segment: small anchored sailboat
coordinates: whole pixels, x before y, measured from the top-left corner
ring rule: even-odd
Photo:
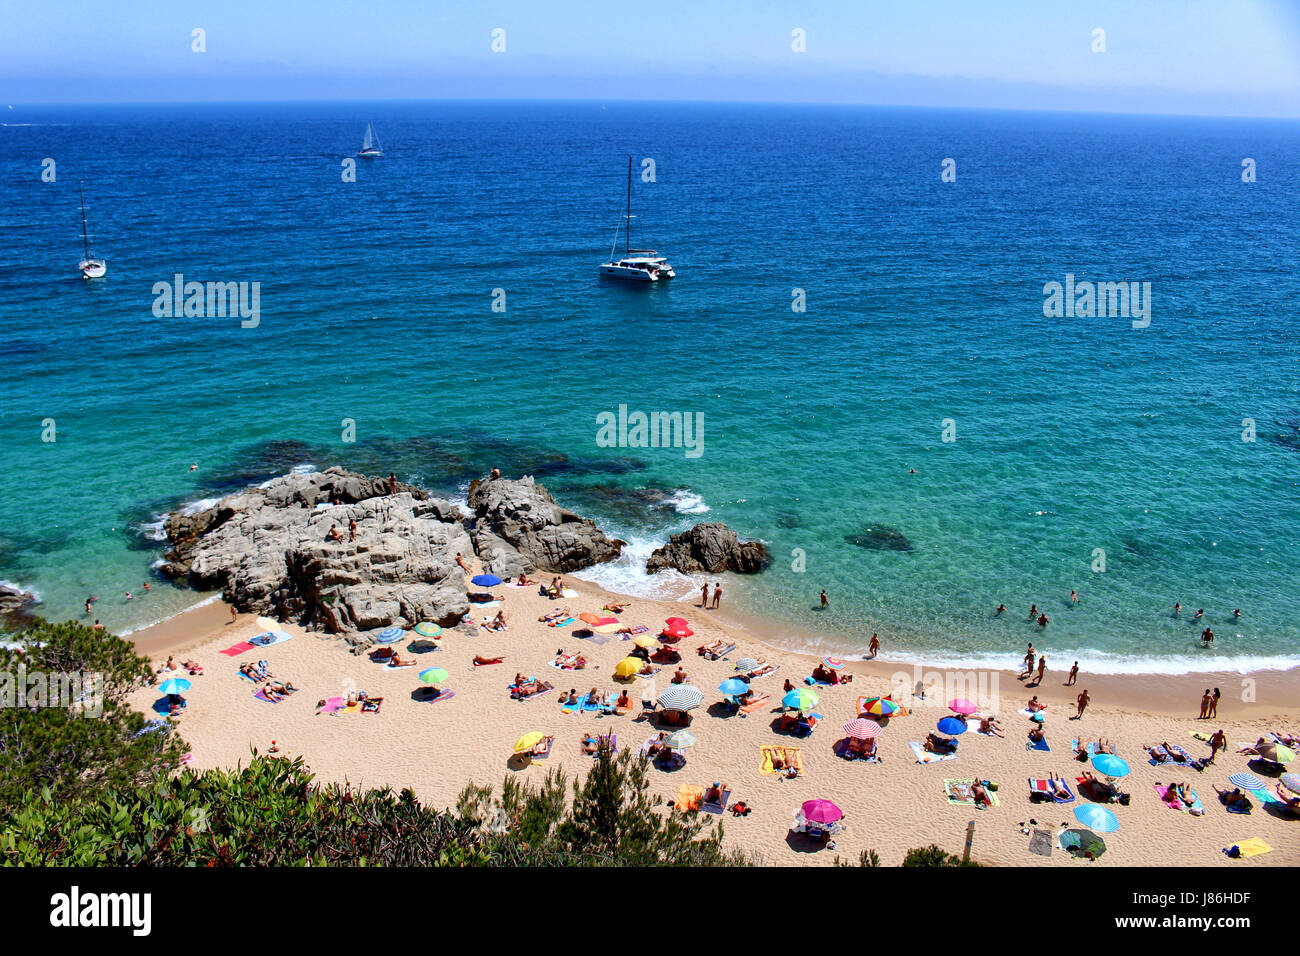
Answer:
[[[372,123],[368,122],[362,148],[357,155],[364,158],[376,158],[382,156],[382,150],[377,136],[374,131]]]
[[[625,256],[615,259],[618,233],[617,228],[609,261],[600,266],[600,277],[630,281],[651,282],[673,278],[675,273],[664,257],[658,255],[656,251],[645,249],[631,249],[630,244],[630,222],[633,217],[630,211],[632,172],[632,156],[628,157],[627,203],[624,229],[625,241]]]
[[[81,202],[81,208],[83,228],[83,248],[84,258],[79,264],[79,269],[84,279],[102,278],[106,273],[106,260],[92,255],[89,249],[88,242],[87,224],[84,201],[84,189],[79,181],[79,194]]]

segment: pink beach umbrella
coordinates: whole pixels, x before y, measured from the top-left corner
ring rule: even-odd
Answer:
[[[808,822],[826,825],[837,822],[843,817],[843,813],[839,807],[831,801],[823,799],[814,799],[803,802],[801,810],[804,817]]]
[[[882,731],[882,727],[875,721],[863,718],[857,718],[844,723],[842,730],[847,737],[863,740],[877,737]]]
[[[977,712],[978,708],[974,703],[967,699],[963,698],[950,701],[949,708],[954,712],[960,714],[969,716]]]

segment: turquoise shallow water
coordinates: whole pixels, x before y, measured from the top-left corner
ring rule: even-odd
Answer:
[[[1295,323],[1300,124],[1277,122],[809,107],[648,104],[634,111],[591,104],[408,103],[15,109],[0,132],[0,354],[0,578],[38,590],[51,617],[80,616],[86,595],[100,594],[96,615],[119,630],[145,625],[197,599],[151,576],[161,546],[149,537],[159,512],[297,467],[338,463],[418,481],[452,496],[488,467],[535,474],[563,501],[630,540],[632,556],[593,575],[617,589],[683,593],[691,582],[645,578],[635,561],[669,534],[707,516],[769,543],[777,560],[761,578],[729,582],[726,599],[849,653],[876,629],[907,656],[1004,663],[1028,638],[1101,671],[1290,667],[1299,663],[1300,394]],[[679,278],[651,289],[603,285],[595,278],[621,212],[627,154],[655,159],[658,181],[634,185],[634,238],[670,254]],[[1096,281],[1150,281],[1154,308],[1149,329],[1123,318],[1044,318],[1042,285],[1070,274]],[[179,272],[188,279],[261,282],[261,324],[248,330],[231,318],[155,318],[153,285]],[[704,452],[599,446],[596,416],[619,407],[704,415]],[[81,282],[76,180],[85,179],[93,243],[110,261],[106,281]],[[386,153],[344,184],[339,160],[357,149],[366,120],[374,120]],[[845,539],[883,525],[906,536],[912,551],[864,549]],[[1198,649],[1198,606],[1218,635],[1213,652]],[[1053,618],[1045,638],[1024,619],[1031,601]],[[58,182],[40,182],[42,158],[57,159]],[[942,158],[957,159],[957,183],[940,182]],[[1240,182],[1245,156],[1257,160],[1259,182]],[[341,419],[355,419],[357,442],[341,442]],[[40,441],[44,418],[56,420],[58,442]],[[1242,419],[1257,421],[1258,441],[1241,441]],[[807,312],[791,311],[792,288],[805,289]],[[832,595],[830,612],[813,610],[822,587]],[[506,289],[506,312],[491,310],[496,288]],[[1105,573],[1090,569],[1096,548],[1106,551]],[[958,440],[940,440],[950,417]]]

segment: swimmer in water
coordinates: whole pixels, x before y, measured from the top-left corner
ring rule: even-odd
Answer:
[[[1174,614],[1177,615],[1181,613],[1182,607],[1181,603],[1176,602],[1173,608]]]
[[[1078,604],[1080,599],[1076,591],[1072,589],[1070,593],[1070,599],[1073,604]]]
[[[198,468],[198,464],[199,463],[195,462],[190,465],[189,470],[191,472],[195,472]]]
[[[1214,641],[1214,632],[1207,626],[1202,633],[1201,638],[1206,645]]]
[[[1037,619],[1037,623],[1040,627],[1044,627],[1048,624],[1050,619],[1048,617],[1044,612]]]
[[[1198,609],[1195,615],[1195,620],[1199,620],[1203,617],[1204,609]]]
[[[1241,613],[1240,609],[1235,609],[1233,613],[1234,619],[1238,619],[1241,617]]]
[[[1035,604],[1031,604],[1028,615],[1030,619],[1036,618],[1040,612],[1038,610]]]
[[[1005,604],[1000,604],[995,610],[995,615],[1001,614],[1007,611]]]
[[[828,597],[825,590],[823,589],[820,595],[820,599],[821,607],[825,608],[829,606],[829,602]]]

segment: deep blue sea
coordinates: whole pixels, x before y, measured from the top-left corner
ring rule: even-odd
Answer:
[[[614,588],[668,596],[696,586],[677,576],[649,578],[639,570],[652,546],[698,520],[719,520],[770,545],[776,561],[763,576],[726,582],[726,603],[776,620],[792,645],[854,653],[878,630],[892,655],[980,663],[1017,661],[1027,639],[1094,672],[1278,668],[1300,665],[1300,332],[1300,122],[806,106],[478,102],[23,108],[0,112],[0,578],[38,591],[51,618],[81,617],[89,593],[108,626],[127,631],[175,613],[199,598],[156,577],[159,513],[300,467],[346,466],[414,481],[453,497],[489,468],[536,475],[562,502],[630,541],[629,558],[591,574]],[[619,407],[703,416],[703,452],[598,445],[597,415]],[[186,280],[260,283],[260,324],[242,329],[239,317],[156,317],[154,285]],[[1075,281],[1151,283],[1150,326],[1119,316],[1044,316],[1044,283]],[[669,255],[678,278],[648,287],[605,284],[597,278],[621,220],[629,154],[635,157],[633,242]],[[92,246],[109,260],[106,280],[83,282],[77,181],[84,181]],[[371,120],[385,153],[342,178]],[[1031,602],[1050,615],[1046,635],[1026,619]],[[1218,636],[1211,651],[1197,646],[1207,621]],[[941,181],[943,159],[956,160],[956,182]],[[1256,161],[1257,182],[1241,181],[1245,157]],[[56,182],[42,182],[43,159],[56,161]],[[342,441],[343,419],[355,421],[356,442]]]

